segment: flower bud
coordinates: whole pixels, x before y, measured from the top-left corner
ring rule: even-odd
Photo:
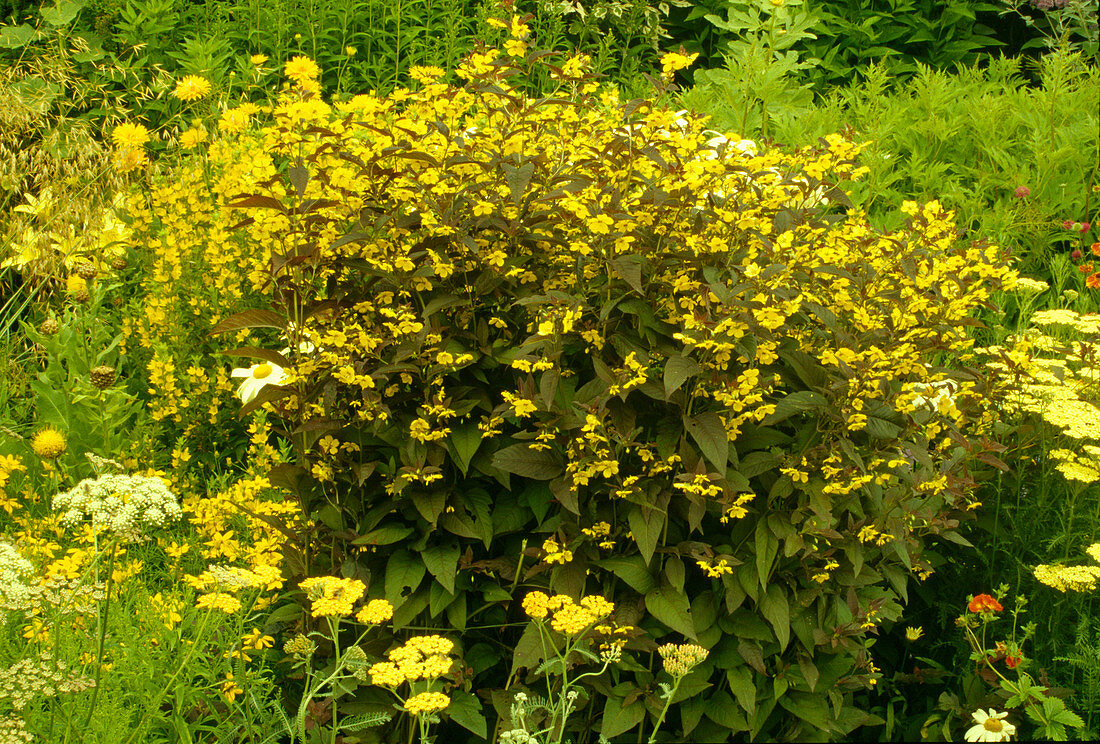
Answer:
[[[1030,192],[1029,188],[1025,186],[1021,185],[1016,188],[1014,195],[1017,198],[1023,198],[1029,196]]]

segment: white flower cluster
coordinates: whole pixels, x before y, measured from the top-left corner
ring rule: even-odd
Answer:
[[[155,477],[109,474],[82,481],[69,491],[56,495],[53,501],[53,509],[62,511],[61,524],[71,528],[89,518],[95,527],[108,531],[123,541],[139,542],[149,538],[145,533],[148,528],[161,527],[182,517],[182,512],[177,498],[162,479]]]
[[[34,566],[20,554],[14,546],[5,541],[0,541],[0,607],[7,609],[24,609],[28,604],[34,592],[24,579],[34,574]]]

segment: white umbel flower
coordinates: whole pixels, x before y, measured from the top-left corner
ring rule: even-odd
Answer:
[[[1007,716],[1007,712],[998,712],[991,708],[987,711],[979,709],[972,713],[975,724],[964,734],[964,739],[969,742],[1000,742],[1009,741],[1016,732],[1016,726],[1004,720]]]
[[[179,520],[183,516],[177,497],[169,490],[163,478],[109,474],[83,480],[72,489],[53,497],[53,508],[61,513],[61,525],[73,528],[88,519],[95,527],[108,531],[125,542],[140,542],[148,539],[147,531]]]
[[[237,368],[232,371],[231,377],[246,378],[238,388],[237,395],[246,405],[255,398],[263,387],[269,384],[279,385],[286,379],[287,375],[284,369],[278,365],[267,362],[246,368]]]

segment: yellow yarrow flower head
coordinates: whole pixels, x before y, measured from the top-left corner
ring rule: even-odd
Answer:
[[[284,65],[284,74],[299,85],[304,87],[308,87],[310,83],[314,82],[320,73],[320,68],[313,60],[305,56],[300,55],[293,58]]]
[[[549,610],[548,605],[549,599],[548,595],[540,591],[535,591],[526,595],[522,603],[522,607],[528,616],[535,619],[541,619],[547,617]]]
[[[187,75],[180,80],[173,91],[171,95],[184,102],[188,102],[201,99],[210,93],[212,87],[210,81],[198,75]]]
[[[423,692],[408,699],[405,703],[405,709],[410,713],[417,715],[430,714],[442,711],[447,708],[450,703],[450,698],[443,693],[437,692]]]
[[[371,601],[360,609],[356,616],[357,621],[364,624],[379,624],[393,618],[394,607],[387,600],[377,599]]]
[[[298,634],[292,639],[284,644],[284,652],[290,655],[303,659],[310,657],[316,650],[316,644],[304,634]]]
[[[31,446],[36,455],[45,460],[54,460],[64,453],[68,447],[64,434],[52,427],[48,426],[37,432],[32,440]]]
[[[313,617],[352,615],[353,605],[363,596],[366,587],[361,581],[328,576],[307,578],[299,584],[312,602],[311,611]]]

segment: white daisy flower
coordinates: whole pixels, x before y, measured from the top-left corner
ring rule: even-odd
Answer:
[[[987,711],[980,709],[973,712],[973,718],[976,724],[966,731],[964,739],[969,742],[998,742],[1009,741],[1016,732],[1016,726],[1004,720],[1007,716],[1007,712],[998,713],[991,708]]]
[[[286,379],[287,375],[283,368],[273,363],[264,362],[247,368],[237,368],[232,371],[231,377],[246,378],[238,388],[237,395],[246,405],[255,398],[263,387],[269,384],[278,385]]]

